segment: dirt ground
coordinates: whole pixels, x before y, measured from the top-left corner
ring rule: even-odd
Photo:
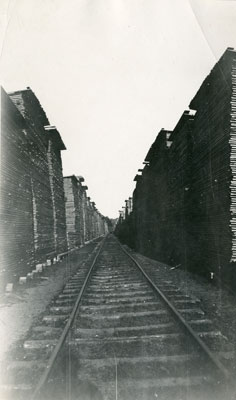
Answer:
[[[3,361],[6,354],[17,341],[23,338],[33,323],[46,308],[52,299],[61,289],[65,284],[71,275],[89,255],[96,245],[97,240],[72,253],[65,258],[60,262],[50,267],[36,280],[26,286],[19,286],[14,292],[0,295],[0,363]]]
[[[186,294],[197,297],[201,300],[201,308],[206,313],[206,317],[212,320],[214,324],[229,340],[234,346],[236,351],[236,294],[232,293],[225,287],[215,283],[214,280],[210,281],[190,272],[182,270],[179,268],[174,269],[168,265],[152,260],[132,251],[132,255],[139,261],[141,265],[145,264],[150,264],[158,269],[160,274],[160,280],[165,279],[170,281]],[[158,280],[156,277],[156,283],[158,286]]]

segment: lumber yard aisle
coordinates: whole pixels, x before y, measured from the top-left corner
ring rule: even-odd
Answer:
[[[64,177],[61,153],[66,147],[56,127],[51,125],[38,99],[30,88],[8,94],[1,88],[0,138],[1,142],[0,189],[0,250],[1,258],[0,275],[1,371],[0,400],[110,400],[114,399],[125,400],[233,400],[236,396],[235,372],[236,366],[236,322],[235,313],[236,261],[235,197],[236,167],[235,149],[236,105],[235,92],[236,52],[229,47],[207,77],[172,131],[162,129],[147,154],[140,174],[135,177],[136,187],[132,196],[127,199],[118,219],[111,219],[101,214],[87,192],[88,188],[82,175],[75,173]]]

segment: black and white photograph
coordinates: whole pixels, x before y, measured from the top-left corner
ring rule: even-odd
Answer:
[[[236,0],[0,0],[0,400],[236,400]]]

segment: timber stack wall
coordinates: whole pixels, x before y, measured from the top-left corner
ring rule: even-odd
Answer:
[[[99,237],[108,233],[108,223],[105,217],[101,215],[99,211],[95,208],[95,203],[91,201],[90,197],[88,197],[86,191],[88,187],[81,184],[85,180],[80,176],[71,175],[71,176],[64,177],[65,203],[66,211],[66,217],[68,240],[68,245],[70,249],[74,248],[76,246],[80,246],[93,239]]]
[[[116,230],[117,234],[125,243],[130,244],[129,232],[134,232],[133,247],[144,254],[174,266],[178,265],[182,267],[209,277],[216,277],[224,280],[228,284],[236,286],[236,203],[236,53],[232,48],[228,48],[202,84],[196,95],[190,103],[190,110],[184,112],[172,132],[162,130],[151,147],[145,159],[145,166],[141,174],[136,177],[136,187],[133,194],[133,210],[127,217],[127,211],[121,212]]]
[[[54,261],[62,254],[68,252],[68,238],[70,249],[75,248],[98,235],[102,230],[96,230],[94,218],[87,219],[88,213],[95,213],[94,206],[88,200],[84,188],[81,188],[82,192],[77,193],[77,199],[70,207],[77,207],[74,237],[71,229],[72,217],[65,196],[62,168],[61,151],[66,149],[59,133],[55,127],[50,125],[47,117],[37,98],[30,88],[12,93],[7,93],[1,88],[1,121],[0,129],[1,151],[0,186],[0,216],[1,220],[0,233],[1,258],[0,273],[1,285],[4,286],[6,282],[17,282],[20,277],[26,277],[31,274],[35,267]],[[103,228],[103,234],[107,232],[107,220]]]

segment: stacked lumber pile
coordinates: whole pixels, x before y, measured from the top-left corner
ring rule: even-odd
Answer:
[[[67,246],[62,168],[60,151],[64,148],[59,133],[54,131],[49,133],[44,127],[50,124],[38,100],[30,88],[25,90],[9,93],[1,92],[1,144],[2,148],[1,169],[1,218],[2,222],[1,226],[2,264],[2,273],[13,280],[25,275],[35,268],[35,264],[45,261],[66,250]]]
[[[81,185],[82,177],[73,177],[63,182],[61,152],[65,147],[58,131],[54,126],[50,126],[47,117],[38,100],[29,87],[25,90],[9,93],[1,92],[1,145],[2,151],[0,175],[1,183],[1,216],[1,267],[0,274],[6,276],[3,282],[9,277],[13,280],[25,275],[34,269],[36,264],[44,262],[67,250],[67,229],[70,244],[73,248],[91,239],[98,233],[97,224],[98,213],[87,197],[86,192],[86,187]],[[65,210],[64,184],[67,194],[66,204],[67,210]]]
[[[87,221],[86,225],[87,235],[87,239],[88,241],[92,239],[93,235],[93,229],[92,222],[93,224],[92,217],[92,206],[90,197],[87,197]]]
[[[174,264],[180,264],[184,267],[203,274],[208,277],[214,274],[235,286],[236,282],[235,264],[236,260],[236,52],[229,47],[204,81],[197,93],[190,104],[191,113],[185,112],[171,134],[161,131],[151,148],[145,160],[146,165],[141,176],[136,177],[137,182],[133,197],[133,203],[132,219],[121,219],[118,227],[120,232],[129,232],[130,226],[124,226],[132,223],[137,250],[161,260]]]
[[[98,223],[99,215],[95,205],[95,202],[91,202],[91,214],[92,230],[91,239],[96,237],[99,236]]]
[[[48,149],[48,138],[44,126],[49,124],[47,117],[34,93],[29,89],[8,94],[25,119],[28,130],[29,149],[28,154],[29,158],[28,163],[31,167],[31,185],[34,204],[34,239],[35,263],[45,261],[45,257],[52,258],[56,255],[56,244],[54,224],[55,213],[54,215],[52,192],[50,183],[48,159],[47,155]]]
[[[136,187],[133,193],[132,202],[132,210],[129,211],[129,202],[127,199],[127,217],[124,221],[123,228],[119,223],[118,228],[120,237],[124,236],[123,241],[127,238],[126,242],[139,251],[147,256],[156,257],[160,260],[166,261],[167,253],[167,242],[166,225],[168,197],[168,139],[170,132],[165,130],[161,130],[151,147],[144,161],[145,167],[141,170],[142,174],[135,177]]]
[[[136,187],[133,193],[134,205],[133,215],[134,215],[135,242],[135,249],[145,254],[145,248],[143,244],[145,219],[144,218],[145,214],[144,201],[145,195],[144,190],[143,179],[142,175],[136,175],[134,179],[136,182]],[[126,237],[129,237],[129,233],[130,229],[129,224],[129,220],[125,218],[125,212],[123,212],[122,215],[124,223],[121,229],[121,236],[122,240],[127,242]]]
[[[213,271],[220,276],[223,268],[228,269],[231,257],[232,243],[232,233],[230,228],[231,212],[230,186],[232,177],[230,165],[231,154],[230,137],[231,104],[232,88],[232,63],[235,58],[235,52],[228,49],[205,80],[194,98],[190,104],[190,108],[196,111],[193,129],[194,142],[193,151],[192,205],[192,228],[191,257],[189,261],[189,267],[206,275]]]
[[[16,280],[18,276],[18,271],[28,272],[34,260],[34,245],[32,231],[33,222],[32,209],[32,198],[30,173],[32,165],[29,161],[28,151],[30,146],[29,139],[29,133],[26,126],[25,120],[9,98],[2,88],[1,93],[1,160],[0,177],[1,181],[0,202],[0,231],[1,261],[0,280],[2,284],[9,279]]]
[[[87,205],[88,199],[87,201],[87,196],[86,189],[87,191],[87,186],[83,186],[82,199],[82,204],[83,222],[83,235],[84,243],[88,241],[88,210]]]
[[[229,275],[229,279],[232,279],[236,285],[235,261],[236,263],[236,54],[234,54],[232,60],[232,68],[231,72],[232,80],[231,106],[230,127],[230,142],[229,140],[231,152],[230,157],[230,165],[232,173],[231,180],[230,190],[231,204],[230,208],[231,214],[230,228],[232,233],[232,250],[231,263],[233,264],[232,271]]]
[[[64,144],[59,133],[55,127],[51,126],[46,126],[45,129],[47,133],[48,137],[48,147],[47,154],[49,173],[49,177],[51,192],[53,207],[53,211],[54,219],[53,217],[54,229],[54,237],[55,249],[56,253],[62,253],[67,250],[66,227],[65,204],[65,200],[63,182],[62,166],[61,155],[61,151],[66,149]]]
[[[138,220],[137,205],[138,205],[137,201],[134,202],[136,208],[129,211],[127,206],[128,200],[126,200],[126,206],[124,207],[124,211],[119,211],[120,215],[116,223],[114,220],[110,222],[110,227],[112,231],[115,227],[115,232],[119,238],[121,242],[126,244],[133,249],[137,248],[137,242],[140,237],[136,234],[140,232],[136,227],[139,221]],[[134,198],[136,199],[136,193],[138,193],[138,187],[139,189],[138,181],[141,176],[137,175],[134,180],[137,181],[136,189],[134,191]],[[105,221],[103,220],[101,222],[102,228],[100,229],[104,230],[103,226]]]
[[[66,223],[69,248],[73,248],[104,234],[108,232],[108,223],[95,207],[95,203],[90,201],[90,197],[87,197],[87,186],[83,186],[82,183],[85,180],[79,176],[71,175],[73,176],[64,177],[65,205],[66,203]]]
[[[78,184],[77,183],[78,193],[78,228],[80,240],[80,244],[84,244],[85,242],[85,217],[83,207],[83,196],[86,195],[86,187],[81,184],[84,182],[84,178],[81,176],[77,176]]]
[[[189,111],[185,111],[171,134],[169,139],[171,143],[169,150],[168,177],[169,196],[168,213],[167,223],[169,235],[169,263],[177,265],[181,264],[183,267],[187,267],[188,263],[188,250],[190,245],[192,230],[191,222],[192,208],[191,199],[192,165],[192,149],[193,145],[192,126],[194,121],[194,117]]]
[[[68,241],[68,245],[70,249],[78,246],[81,244],[80,229],[80,202],[78,190],[78,179],[73,175],[69,176],[63,178],[64,182],[65,201],[66,219],[66,226]]]
[[[150,256],[158,258],[161,261],[167,262],[169,255],[168,240],[169,236],[168,227],[168,214],[169,194],[168,179],[169,157],[168,153],[169,147],[169,143],[170,131],[162,129],[159,133],[155,141],[151,147],[146,157],[145,162],[149,163],[147,170],[147,187],[145,191],[146,203],[146,214],[147,222],[146,231],[148,242],[146,241],[147,251]]]

